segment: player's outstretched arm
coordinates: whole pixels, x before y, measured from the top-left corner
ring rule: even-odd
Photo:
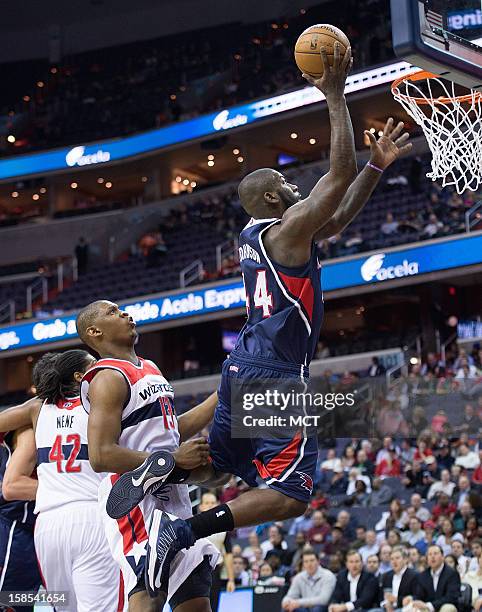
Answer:
[[[345,229],[364,207],[376,186],[380,181],[383,171],[402,155],[409,152],[413,145],[407,142],[410,135],[406,132],[402,134],[404,123],[400,122],[394,127],[393,119],[389,118],[384,126],[383,135],[377,140],[371,132],[364,131],[370,140],[370,161],[359,174],[348,190],[336,212],[328,222],[315,236],[315,241],[331,237]]]
[[[121,431],[121,419],[123,408],[128,397],[128,389],[127,384],[122,375],[118,372],[106,369],[96,374],[89,387],[90,409],[88,424],[88,437],[89,459],[92,468],[97,472],[106,472],[123,473],[137,468],[148,457],[148,453],[132,450],[122,447],[118,443]]]
[[[275,236],[273,231],[272,242],[277,241],[281,250],[289,249],[291,253],[296,253],[294,259],[306,260],[310,253],[312,238],[321,227],[326,224],[336,211],[349,186],[356,176],[357,171],[353,129],[344,94],[345,81],[352,64],[351,49],[347,48],[343,58],[340,54],[340,44],[335,42],[333,67],[329,65],[325,49],[321,50],[324,67],[324,75],[318,80],[307,75],[303,75],[310,83],[324,93],[328,106],[331,130],[330,161],[329,171],[320,179],[306,199],[288,209],[284,214]]]
[[[181,443],[200,432],[210,424],[214,416],[214,412],[217,404],[218,397],[217,392],[214,392],[198,405],[178,417],[178,426]]]
[[[14,443],[15,449],[9,461],[2,484],[2,492],[3,496],[7,501],[20,500],[30,501],[35,500],[38,486],[38,479],[32,478],[32,474],[37,462],[37,456],[34,432],[31,425],[16,432],[14,439]]]
[[[35,426],[38,414],[43,401],[36,397],[28,400],[20,405],[9,408],[0,413],[0,432],[14,431],[20,428],[34,425]]]

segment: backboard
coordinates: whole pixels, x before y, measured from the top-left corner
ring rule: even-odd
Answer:
[[[393,45],[396,55],[419,67],[464,86],[482,92],[482,0],[391,0],[391,10]]]

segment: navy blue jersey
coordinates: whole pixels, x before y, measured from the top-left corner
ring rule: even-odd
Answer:
[[[320,333],[323,317],[323,304],[319,265],[316,246],[313,242],[310,260],[302,267],[286,267],[272,261],[267,254],[263,242],[263,236],[274,224],[279,223],[281,219],[270,219],[256,220],[252,219],[240,234],[239,247],[239,256],[247,298],[247,320],[238,338],[235,350],[245,352],[255,358],[269,359],[308,366],[314,355]]]
[[[9,520],[17,522],[26,526],[33,526],[35,522],[35,516],[33,512],[35,504],[33,501],[9,501],[5,500],[1,491],[1,483],[3,480],[8,462],[13,452],[12,441],[13,433],[0,434],[0,516]]]

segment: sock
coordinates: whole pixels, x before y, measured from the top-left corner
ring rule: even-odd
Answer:
[[[185,470],[177,466],[176,465],[171,473],[170,473],[165,482],[166,484],[170,483],[171,484],[180,484],[186,481],[191,474],[191,470]]]
[[[216,533],[233,531],[234,527],[234,521],[233,516],[229,507],[226,503],[209,510],[198,514],[186,520],[191,526],[191,527],[197,539],[211,535]]]

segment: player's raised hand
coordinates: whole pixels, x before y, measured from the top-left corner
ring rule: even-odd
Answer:
[[[399,122],[394,128],[394,123],[393,118],[389,118],[385,124],[382,136],[377,140],[374,134],[367,130],[365,133],[369,139],[371,153],[370,162],[382,170],[386,168],[402,155],[410,151],[412,147],[412,143],[407,143],[409,136],[408,132],[402,133],[404,126],[404,122]]]
[[[341,44],[335,40],[334,47],[333,65],[330,65],[325,47],[321,47],[320,51],[324,69],[323,74],[320,78],[316,78],[304,73],[302,75],[307,81],[321,91],[327,99],[331,97],[343,95],[347,76],[353,64],[353,59],[351,53],[351,47],[348,46],[343,56],[341,54]]]
[[[201,437],[182,443],[179,447],[173,454],[177,466],[182,469],[188,470],[192,470],[202,465],[203,466],[208,464],[210,448],[205,438]]]

